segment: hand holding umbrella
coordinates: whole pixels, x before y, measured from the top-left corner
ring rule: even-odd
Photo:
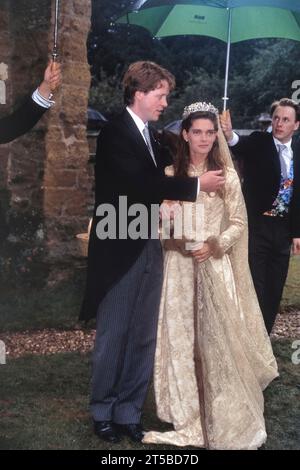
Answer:
[[[44,73],[44,79],[38,88],[40,93],[43,97],[47,99],[51,99],[54,91],[58,88],[61,83],[61,66],[58,62],[54,62],[51,60],[46,69]]]
[[[228,142],[230,142],[233,138],[233,132],[231,119],[230,112],[229,110],[224,110],[220,116],[220,124],[224,134],[227,141]]]
[[[58,54],[58,48],[57,44],[58,40],[58,22],[59,4],[59,0],[55,0],[55,8],[54,31],[54,41],[52,53],[52,59],[45,70],[43,83],[40,84],[39,89],[40,94],[47,99],[51,99],[54,91],[58,88],[61,82],[61,65],[57,62]]]

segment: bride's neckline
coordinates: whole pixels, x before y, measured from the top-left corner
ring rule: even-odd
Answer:
[[[190,163],[189,165],[191,170],[194,172],[198,173],[200,171],[202,172],[206,165],[206,161],[205,160],[197,164],[195,164],[191,162]]]

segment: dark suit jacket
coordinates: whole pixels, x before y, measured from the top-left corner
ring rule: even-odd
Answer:
[[[34,126],[44,113],[47,109],[40,106],[33,101],[31,97],[28,97],[24,104],[19,108],[12,114],[4,118],[0,119],[0,144],[8,143],[18,137],[30,130]]]
[[[85,295],[80,317],[82,319],[88,319],[96,315],[98,305],[108,291],[130,268],[141,252],[147,240],[139,238],[134,240],[129,238],[123,239],[118,238],[119,202],[119,196],[126,195],[128,207],[133,204],[143,203],[150,213],[151,204],[160,204],[163,199],[169,199],[195,201],[197,192],[197,178],[171,178],[164,175],[164,167],[171,163],[162,152],[157,141],[152,140],[152,145],[156,156],[157,168],[154,164],[148,149],[142,136],[129,113],[125,110],[122,114],[107,124],[100,134],[97,147],[95,173],[96,186],[95,191],[95,209],[89,244],[87,284]],[[117,239],[110,239],[100,240],[96,234],[96,225],[103,218],[95,215],[97,207],[105,202],[114,206],[116,210],[117,230]],[[132,218],[128,217],[127,227]],[[120,211],[123,218],[125,211]],[[159,227],[153,226],[154,231]]]
[[[281,178],[280,173],[280,162],[277,150],[271,133],[263,132],[255,132],[246,137],[241,137],[237,145],[230,147],[235,157],[243,162],[243,190],[249,217],[261,214],[266,211],[271,209],[273,203],[278,194]],[[292,144],[294,164],[294,188],[289,213],[291,232],[291,238],[300,238],[300,140],[294,140]]]

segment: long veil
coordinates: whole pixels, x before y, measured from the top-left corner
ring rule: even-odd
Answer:
[[[249,335],[256,339],[258,350],[263,351],[268,355],[269,350],[270,366],[277,368],[271,348],[266,347],[269,343],[269,338],[263,322],[262,315],[256,294],[248,262],[248,222],[246,228],[237,242],[233,245],[228,253],[230,260],[234,277],[237,294],[242,315]],[[232,157],[226,140],[219,122],[218,138],[220,153],[227,167],[234,168]],[[225,214],[223,223],[225,229],[229,222]],[[261,383],[262,389],[269,384],[269,379],[266,383]]]

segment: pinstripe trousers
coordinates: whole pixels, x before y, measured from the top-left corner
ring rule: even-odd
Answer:
[[[93,358],[91,405],[91,413],[95,421],[111,420],[115,423],[122,424],[139,423],[141,418],[141,410],[146,397],[148,386],[152,375],[156,342],[157,324],[163,274],[162,248],[159,240],[149,239],[139,257],[130,269],[122,278],[107,294],[99,306],[97,314],[97,327]]]

